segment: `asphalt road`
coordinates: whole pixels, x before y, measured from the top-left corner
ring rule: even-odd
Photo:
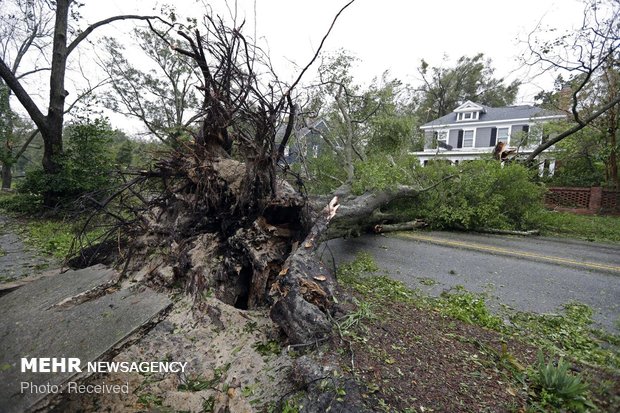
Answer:
[[[593,309],[595,324],[618,334],[620,321],[620,246],[559,239],[446,232],[414,232],[383,236],[366,236],[344,240],[331,240],[322,257],[329,262],[332,254],[336,264],[353,259],[358,251],[365,251],[371,254],[381,269],[387,271],[391,277],[435,296],[460,284],[470,291],[489,293],[491,308],[499,308],[499,304],[504,304],[516,310],[540,313],[560,313],[564,304],[575,301],[587,304]]]

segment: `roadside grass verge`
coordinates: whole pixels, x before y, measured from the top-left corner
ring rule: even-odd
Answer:
[[[13,230],[19,235],[23,242],[34,247],[45,254],[61,260],[67,258],[70,252],[75,236],[81,228],[82,221],[73,219],[53,218],[36,216],[41,212],[38,198],[27,195],[15,193],[0,193],[0,211],[10,216],[19,223]],[[88,239],[96,239],[102,234],[103,230],[95,230],[87,233]]]
[[[538,225],[543,235],[548,236],[552,236],[574,238],[598,242],[620,242],[620,217],[613,216],[580,215],[569,213],[549,211],[543,211],[538,218]]]
[[[64,221],[43,219],[27,220],[27,221],[20,232],[20,236],[25,243],[35,247],[40,251],[55,258],[62,260],[69,254],[75,235],[73,224]]]
[[[445,292],[439,297],[428,297],[418,290],[413,290],[381,273],[369,254],[360,253],[354,261],[339,266],[338,277],[341,284],[353,290],[354,295],[372,312],[374,318],[365,318],[351,349],[352,355],[343,356],[343,363],[354,360],[349,370],[369,389],[368,400],[375,411],[515,411],[525,412],[596,411],[613,412],[620,411],[620,336],[592,329],[592,309],[580,303],[569,303],[561,315],[542,315],[516,312],[506,309],[500,315],[489,311],[483,294],[477,294],[458,288]]]

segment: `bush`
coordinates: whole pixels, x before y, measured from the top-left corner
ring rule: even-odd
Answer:
[[[59,161],[61,168],[60,172],[53,175],[47,174],[41,169],[28,170],[25,180],[17,187],[20,193],[38,196],[51,191],[57,199],[59,204],[66,204],[86,193],[91,193],[108,189],[113,182],[114,159],[109,149],[112,131],[106,120],[98,119],[97,120],[69,126],[65,132],[65,149]]]
[[[33,214],[41,210],[42,204],[42,200],[40,196],[30,194],[14,193],[0,194],[0,209],[10,212],[29,214]]]
[[[535,222],[538,216],[543,210],[542,203],[543,187],[533,182],[533,172],[518,164],[502,165],[498,162],[481,160],[467,163],[460,172],[457,167],[450,165],[432,164],[424,168],[425,180],[435,182],[450,174],[454,174],[455,178],[448,180],[436,188],[421,195],[416,206],[419,210],[419,215],[427,219],[435,229],[455,229],[472,230],[484,228],[511,229],[526,229]]]

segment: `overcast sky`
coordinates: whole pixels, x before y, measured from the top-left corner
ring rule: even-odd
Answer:
[[[527,50],[524,41],[529,33],[542,23],[542,27],[554,27],[562,31],[574,29],[581,24],[583,4],[575,0],[471,0],[467,1],[427,0],[357,0],[341,16],[325,46],[326,51],[345,49],[361,60],[354,73],[358,82],[365,83],[389,69],[393,76],[413,85],[420,84],[417,69],[422,58],[432,65],[441,65],[443,57],[447,55],[452,65],[459,56],[472,56],[481,52],[494,61],[495,75],[510,80],[519,79],[527,83],[522,87],[517,103],[531,103],[534,95],[542,88],[551,88],[551,77],[531,79],[521,68],[518,59]],[[303,66],[310,60],[337,12],[348,1],[342,0],[238,0],[236,12],[239,20],[247,19],[245,34],[253,36],[255,32],[261,46],[267,45],[277,73],[283,79],[293,79],[297,71],[294,64]],[[154,14],[167,2],[151,0],[88,0],[80,12],[85,20],[80,27],[113,15],[124,14]],[[205,10],[200,0],[174,0],[179,15],[199,17]],[[110,29],[95,31],[97,35],[115,35],[121,37],[133,27],[131,22],[118,22]],[[235,1],[230,0],[228,9],[224,0],[208,1],[215,12],[227,17],[235,13]],[[310,72],[305,80],[311,80],[314,73]]]
[[[357,0],[341,16],[326,45],[326,50],[347,49],[361,60],[356,73],[361,81],[367,81],[389,69],[393,75],[408,83],[417,84],[416,70],[422,57],[432,65],[440,65],[445,54],[453,61],[462,55],[472,56],[480,52],[493,59],[497,76],[511,79],[525,75],[519,68],[518,57],[525,52],[524,39],[539,23],[562,30],[577,28],[581,22],[583,6],[580,1],[570,0],[472,0],[466,1],[428,0],[424,1],[402,0]],[[303,66],[312,56],[336,13],[348,1],[340,0],[239,0],[237,4],[238,19],[247,19],[248,34],[253,35],[256,20],[256,33],[261,42],[266,42],[279,74],[293,76],[293,67],[289,60]],[[149,13],[160,8],[165,2],[146,0],[108,0],[104,1],[87,1],[82,14],[90,21],[121,13]],[[176,0],[175,4],[180,14],[195,16],[202,10],[201,3],[191,0]],[[216,12],[229,15],[224,0],[208,1]],[[535,89],[529,87],[523,90],[520,100],[531,101]],[[229,1],[230,9],[234,9],[234,1]]]

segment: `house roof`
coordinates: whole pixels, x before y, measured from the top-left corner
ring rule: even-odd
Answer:
[[[422,125],[421,128],[427,128],[435,126],[439,126],[468,123],[473,123],[495,121],[506,121],[514,119],[533,119],[547,117],[555,117],[560,118],[566,116],[562,112],[546,110],[532,105],[522,105],[499,107],[491,107],[483,105],[473,104],[481,107],[482,109],[477,120],[457,121],[457,112],[454,111],[444,116]],[[463,104],[455,110],[463,111]]]
[[[457,113],[460,112],[483,111],[484,111],[484,106],[481,105],[468,100],[452,111]]]
[[[323,119],[318,119],[310,122],[309,126],[303,126],[299,128],[294,129],[295,137],[300,138],[306,136],[314,130],[317,130],[322,133],[326,133],[329,129],[327,122]],[[283,139],[287,125],[285,123],[280,125],[276,131],[276,142],[279,142]]]

